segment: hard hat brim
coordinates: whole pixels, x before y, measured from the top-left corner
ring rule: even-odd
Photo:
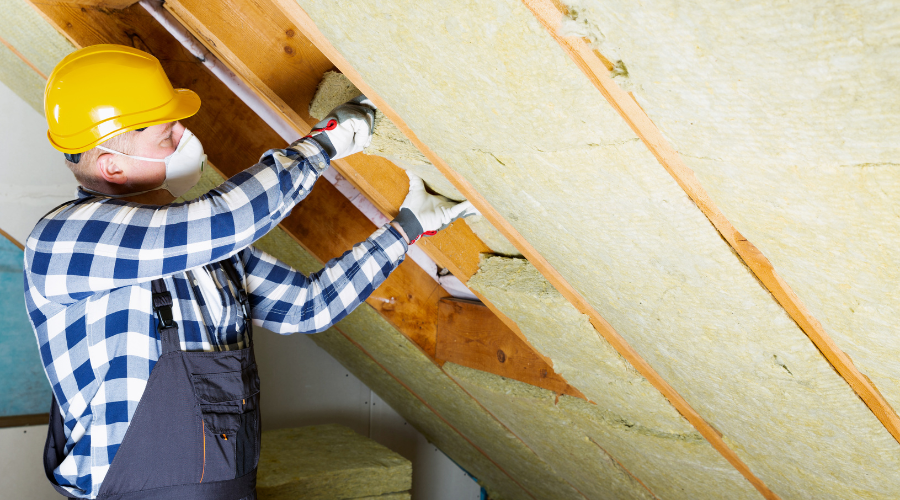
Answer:
[[[133,130],[180,120],[195,115],[199,109],[201,104],[199,96],[194,92],[188,89],[174,89],[175,97],[162,106],[141,112],[128,115],[112,117],[99,123],[88,129],[69,136],[62,136],[52,133],[48,130],[48,138],[52,145],[59,151],[72,154],[84,152],[118,135]]]

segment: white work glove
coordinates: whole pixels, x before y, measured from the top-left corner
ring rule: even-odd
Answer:
[[[392,222],[399,224],[408,237],[410,245],[415,243],[421,236],[432,236],[459,218],[479,214],[478,210],[468,201],[460,203],[450,200],[445,197],[428,193],[421,178],[410,171],[406,171],[410,181],[409,192],[401,206],[400,212]]]
[[[336,107],[321,121],[315,125],[308,136],[320,144],[332,160],[342,158],[361,151],[370,144],[374,125],[376,106],[362,94],[344,104]]]

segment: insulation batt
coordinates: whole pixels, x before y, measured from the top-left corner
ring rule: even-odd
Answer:
[[[586,315],[579,313],[527,260],[487,256],[467,285],[479,293],[514,321],[532,346],[553,361],[554,370],[585,395],[594,405],[575,398],[565,398],[573,409],[583,403],[585,411],[566,415],[553,405],[555,395],[544,390],[486,374],[479,376],[468,374],[466,379],[477,380],[484,397],[475,397],[584,493],[612,487],[596,482],[594,469],[604,462],[595,460],[598,451],[621,464],[659,497],[669,499],[719,498],[724,499],[759,498],[759,494],[675,409],[656,389],[599,336]],[[592,453],[574,452],[580,446]],[[462,384],[471,394],[476,395],[466,382]],[[459,382],[459,376],[444,367]],[[589,435],[589,427],[598,430]],[[555,432],[543,432],[552,427]]]
[[[500,500],[523,500],[532,498],[512,479],[443,421],[420,400],[406,389],[373,360],[349,341],[337,329],[333,328],[312,337],[316,344],[341,362],[348,370],[365,383],[406,420],[451,458],[477,477],[479,482],[487,491],[491,497]]]
[[[711,424],[748,467],[782,498],[900,498],[900,446],[731,250],[711,224],[520,1],[354,0],[337,4],[323,0],[299,0],[300,5],[367,83],[400,114],[416,135],[468,181],[564,277],[699,414]],[[817,256],[831,249],[804,249],[809,269],[822,264]],[[780,128],[772,137],[804,139],[803,129]],[[886,234],[897,235],[884,210],[874,221]],[[782,21],[753,19],[749,24],[765,32]],[[777,89],[809,99],[804,86],[782,85]],[[882,15],[872,20],[894,30],[897,17]],[[761,99],[758,109],[767,117],[781,112]],[[738,8],[718,2],[723,18]],[[723,142],[722,150],[740,152],[741,147]],[[701,26],[683,22],[686,30],[704,32]],[[855,169],[886,176],[884,168]],[[665,24],[658,24],[651,35],[663,36]],[[755,168],[760,176],[773,169],[763,164]],[[804,37],[792,38],[786,46],[806,43]],[[842,260],[833,270],[855,268]],[[790,205],[795,199],[782,197],[776,203]],[[724,178],[737,173],[734,169],[718,172]],[[804,203],[821,203],[818,193]],[[697,109],[710,106],[704,101],[691,104]],[[760,37],[747,37],[748,49]],[[667,39],[653,50],[666,50]],[[788,148],[784,155],[802,158]],[[887,161],[880,152],[873,161]],[[882,345],[897,346],[895,338]]]
[[[652,500],[654,496],[611,456],[607,454],[580,429],[577,423],[557,407],[555,400],[556,394],[552,392],[485,372],[449,363],[444,364],[444,370],[468,392],[502,421],[540,455],[547,457],[560,473],[572,482],[586,498],[615,500],[619,499]],[[597,481],[598,470],[607,481]]]
[[[45,21],[35,9],[24,0],[0,0],[0,9],[4,14],[4,20],[0,25],[0,37],[15,48],[43,74],[49,76],[57,63],[76,48],[51,25]],[[43,92],[47,82],[5,45],[0,43],[0,81],[27,102],[43,116]]]
[[[298,498],[306,500],[324,500],[370,498],[391,494],[403,494],[408,498],[408,491],[412,486],[412,466],[410,461],[372,440],[357,434],[353,430],[336,424],[263,431],[257,481],[257,488],[260,500],[292,500]]]
[[[371,144],[364,150],[365,154],[382,156],[401,168],[412,171],[424,180],[429,189],[452,200],[463,201],[464,197],[405,136],[394,124],[381,113],[377,111]],[[360,92],[346,76],[333,70],[325,73],[310,104],[309,115],[320,121],[335,107],[359,95]],[[520,252],[481,215],[466,217],[466,222],[476,235],[495,253],[510,256],[520,256]]]
[[[900,407],[900,330],[897,323],[900,312],[900,124],[900,3],[871,1],[754,2],[742,3],[661,1],[641,6],[624,1],[569,1],[573,19],[565,25],[592,38],[601,52],[610,51],[628,68],[628,76],[616,80],[635,91],[638,100],[736,228],[764,254],[860,370],[870,378],[895,409]]]

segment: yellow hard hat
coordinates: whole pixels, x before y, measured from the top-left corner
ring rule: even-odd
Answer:
[[[115,136],[128,131],[187,118],[197,112],[200,106],[200,97],[191,90],[173,88],[159,61],[148,53],[122,45],[102,44],[79,49],[65,57],[54,69],[48,80],[44,95],[44,110],[49,125],[48,138],[57,150],[70,154],[82,153]]]

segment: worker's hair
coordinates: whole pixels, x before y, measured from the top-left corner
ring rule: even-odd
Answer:
[[[71,170],[79,184],[87,188],[96,190],[103,188],[103,181],[97,172],[95,164],[98,157],[105,151],[100,150],[95,147],[82,153],[80,160],[77,164],[64,159],[66,166]],[[135,131],[129,131],[113,137],[100,144],[104,147],[127,154],[134,154]]]

